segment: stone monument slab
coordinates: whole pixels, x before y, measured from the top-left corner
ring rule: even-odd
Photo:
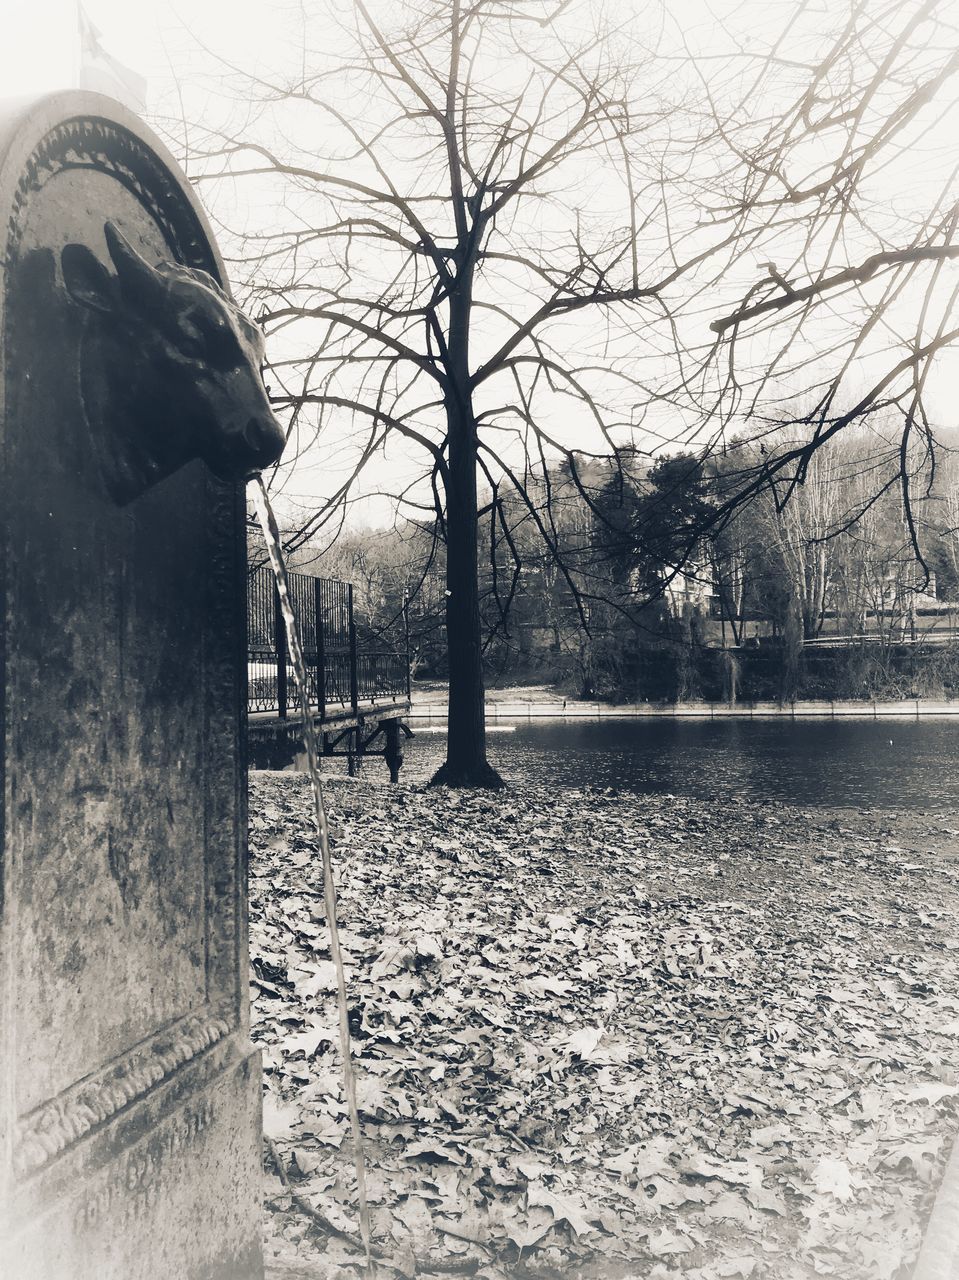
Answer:
[[[170,155],[137,119],[109,98],[79,93],[56,96],[0,115],[0,237],[4,238],[0,302],[0,714],[3,722],[0,901],[0,1275],[29,1280],[254,1280],[262,1274],[259,1238],[260,1158],[259,1059],[248,1038],[245,765],[245,506],[241,478],[277,456],[281,443],[256,367],[257,334],[229,303],[221,261],[202,213]]]

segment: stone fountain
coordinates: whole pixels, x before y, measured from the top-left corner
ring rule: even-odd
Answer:
[[[0,120],[0,422],[2,429],[0,528],[0,673],[3,728],[0,893],[0,1274],[21,1280],[248,1280],[260,1277],[260,1065],[249,1041],[247,966],[245,692],[245,478],[277,458],[284,442],[260,380],[261,337],[230,300],[223,268],[204,216],[176,164],[142,122],[108,98],[77,92],[8,107]]]

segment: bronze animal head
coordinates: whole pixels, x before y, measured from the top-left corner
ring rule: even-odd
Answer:
[[[171,263],[150,264],[109,221],[104,229],[114,275],[86,245],[68,243],[61,253],[61,267],[68,296],[89,312],[81,355],[81,384],[87,420],[97,445],[108,490],[120,504],[128,501],[193,458],[201,457],[219,478],[234,481],[247,479],[280,458],[286,435],[272,411],[260,372],[264,357],[263,335],[208,274]]]

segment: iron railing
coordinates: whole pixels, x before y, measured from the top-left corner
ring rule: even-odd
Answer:
[[[358,651],[354,617],[352,584],[290,571],[290,590],[307,668],[307,681],[310,703],[323,718],[329,710],[357,712],[360,705],[409,698],[409,657],[407,653]],[[269,567],[255,568],[248,577],[247,611],[248,619],[248,709],[252,712],[275,712],[283,719],[297,704],[295,678],[289,659],[277,592]]]
[[[381,652],[361,652],[357,654],[357,691],[359,702],[374,702],[386,698],[395,697],[398,690],[406,694],[409,665],[406,655],[393,652],[383,651]]]

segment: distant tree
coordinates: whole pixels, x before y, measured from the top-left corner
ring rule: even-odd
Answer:
[[[791,595],[787,604],[782,641],[782,662],[780,682],[780,705],[795,700],[799,690],[802,666],[804,631],[804,623],[802,607],[797,596]]]
[[[929,565],[936,573],[939,599],[951,601],[959,601],[959,441],[953,431],[946,438],[934,479],[930,487],[933,507],[928,522]]]
[[[702,559],[703,549],[703,530],[710,527],[714,510],[705,465],[701,458],[689,453],[677,453],[659,459],[651,468],[641,489],[635,498],[630,532],[635,586],[645,596],[654,597],[662,594],[681,570],[706,572]]]
[[[750,588],[754,588],[751,572],[756,569],[755,559],[750,542],[751,525],[746,510],[742,508],[707,538],[708,558],[713,584],[717,596],[724,645],[726,638],[726,625],[730,627],[730,637],[734,645],[742,644]],[[725,495],[721,474],[715,478],[714,485],[717,500],[721,501]]]

